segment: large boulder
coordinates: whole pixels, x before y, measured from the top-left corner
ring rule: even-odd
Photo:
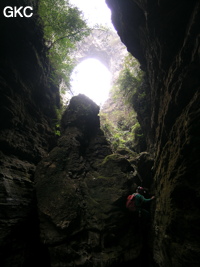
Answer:
[[[40,224],[41,240],[48,248],[51,260],[51,266],[110,266],[115,263],[125,262],[138,257],[141,247],[141,239],[137,229],[131,221],[125,209],[125,201],[127,194],[133,190],[133,180],[129,174],[133,169],[130,164],[123,156],[112,153],[108,144],[100,128],[98,113],[99,107],[84,95],[73,97],[62,118],[62,134],[58,142],[58,146],[54,148],[44,160],[38,165],[35,176],[36,187]]]

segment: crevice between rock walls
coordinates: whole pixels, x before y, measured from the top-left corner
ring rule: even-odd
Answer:
[[[45,252],[40,243],[36,204],[35,192],[33,184],[33,177],[36,165],[56,144],[56,140],[54,132],[54,125],[56,117],[55,107],[59,107],[59,92],[57,87],[50,82],[49,76],[51,69],[45,53],[45,48],[42,29],[38,22],[37,7],[38,1],[1,1],[1,14],[4,6],[33,6],[34,14],[32,18],[6,18],[1,16],[0,71],[0,155],[0,266],[36,266],[41,263],[40,259]],[[49,266],[44,263],[43,266]],[[46,257],[45,262],[48,262]]]
[[[85,139],[85,128],[81,129],[83,117],[78,122],[78,128],[71,124],[74,115],[65,117],[67,135],[62,136],[57,146],[53,130],[53,121],[56,117],[55,107],[60,105],[58,89],[47,79],[50,68],[45,52],[42,29],[37,23],[37,15],[28,20],[23,18],[12,20],[1,19],[2,35],[1,48],[0,107],[1,111],[0,128],[0,265],[5,267],[32,266],[42,265],[48,267],[74,263],[78,266],[110,266],[136,260],[139,265],[141,246],[141,236],[133,225],[136,221],[126,214],[124,206],[127,194],[135,189],[135,183],[141,181],[139,175],[130,179],[129,174],[132,169],[129,162],[118,155],[113,155],[101,131],[92,132],[90,124],[86,125],[90,132]],[[149,246],[143,255],[149,250],[159,267],[199,266],[199,245],[200,241],[199,214],[199,182],[200,112],[199,108],[200,98],[199,90],[200,84],[199,41],[200,9],[198,1],[171,1],[115,0],[106,0],[112,11],[112,18],[119,35],[129,51],[139,60],[146,75],[146,91],[149,101],[145,120],[140,115],[140,122],[146,135],[149,149],[155,159],[153,169],[145,167],[136,158],[138,171],[146,177],[151,173],[147,181],[150,186],[153,180],[156,196]],[[32,181],[36,166],[41,159],[36,175],[37,185],[37,197],[40,221],[38,221],[35,194]],[[16,1],[1,1],[0,5],[31,4],[37,9],[37,1]],[[89,116],[88,108],[82,109]],[[56,196],[53,200],[49,191]],[[63,153],[64,145],[67,149]],[[134,243],[131,242],[134,235]],[[148,153],[142,156],[147,157]]]

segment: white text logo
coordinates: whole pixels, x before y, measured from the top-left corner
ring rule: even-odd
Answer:
[[[15,7],[7,6],[6,6],[3,11],[4,16],[8,18],[13,17],[18,17],[16,16],[24,17],[28,17],[26,18],[32,17],[33,13],[33,8],[30,6],[22,7],[24,6],[19,7],[13,6]]]

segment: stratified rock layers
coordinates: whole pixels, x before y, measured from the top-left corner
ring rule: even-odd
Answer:
[[[142,69],[145,71],[147,84],[146,88],[147,102],[149,113],[142,117],[138,113],[138,118],[146,134],[149,150],[154,152],[155,157],[154,172],[154,179],[157,199],[154,220],[154,227],[153,231],[154,241],[153,249],[156,262],[161,266],[167,267],[172,266],[198,266],[200,259],[200,239],[199,192],[200,138],[200,110],[199,106],[200,100],[200,80],[199,41],[200,7],[199,1],[169,1],[115,0],[106,0],[112,11],[113,22],[122,40],[132,54],[140,61]]]
[[[37,1],[18,1],[12,0],[6,1],[2,0],[0,4],[1,14],[1,31],[2,37],[0,53],[0,142],[0,265],[4,267],[9,266],[15,267],[20,266],[38,266],[42,261],[42,257],[40,253],[39,230],[36,210],[35,191],[33,182],[33,178],[36,165],[56,143],[56,139],[53,127],[56,116],[56,107],[59,107],[59,89],[54,86],[49,79],[50,67],[48,60],[45,53],[45,46],[43,38],[43,31],[38,23],[37,6]],[[34,16],[28,19],[19,17],[11,18],[3,17],[2,11],[5,6],[16,6],[18,5],[24,6],[31,5],[34,10]]]

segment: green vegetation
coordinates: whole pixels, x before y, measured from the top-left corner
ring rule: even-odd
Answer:
[[[44,30],[44,36],[48,51],[49,58],[54,70],[51,74],[52,79],[56,85],[60,84],[61,82],[65,84],[65,88],[69,88],[70,75],[74,66],[73,60],[70,56],[70,54],[75,47],[76,42],[81,40],[83,37],[88,35],[90,31],[86,23],[83,19],[82,14],[78,9],[70,4],[68,0],[40,0],[39,5],[39,13]]]
[[[136,131],[139,125],[136,118],[136,113],[133,111],[126,115],[125,117],[124,115],[120,116],[122,112],[119,110],[115,112],[115,116],[119,118],[119,121],[111,121],[110,116],[110,114],[105,113],[101,112],[100,116],[101,120],[101,126],[107,138],[110,142],[112,147],[113,152],[118,152],[123,150],[127,150],[127,152],[135,151],[135,141],[137,137],[136,136]]]
[[[145,148],[145,140],[139,123],[137,119],[137,112],[144,113],[146,105],[145,106],[146,96],[142,84],[143,78],[143,74],[139,67],[139,65],[132,55],[128,55],[124,61],[124,67],[121,71],[118,79],[114,85],[111,92],[111,97],[109,101],[108,107],[103,108],[105,109],[100,113],[102,129],[110,142],[112,146],[113,151],[116,152],[122,150],[127,150],[133,151],[140,152],[141,149]]]
[[[59,86],[61,94],[65,94],[66,90],[70,91],[70,76],[75,64],[75,61],[72,56],[72,52],[76,47],[76,43],[89,34],[90,30],[87,25],[83,18],[81,11],[78,10],[78,8],[71,5],[68,0],[40,0],[38,10],[40,18],[40,22],[43,28],[47,54],[49,58],[51,66],[49,70],[49,77],[51,81],[54,85]],[[60,121],[64,106],[61,105],[60,110],[55,106],[55,111],[57,115],[57,119],[55,121],[55,135],[60,136]]]
[[[60,123],[62,115],[62,109],[59,109],[55,106],[56,115],[57,119],[55,121],[54,132],[57,137],[59,137],[61,133],[60,132]]]
[[[124,65],[124,67],[120,73],[118,81],[116,83],[116,91],[120,96],[125,98],[126,103],[130,104],[134,109],[137,113],[143,103],[145,102],[146,95],[144,89],[142,85],[143,79],[143,73],[139,67],[139,65],[136,59],[130,54],[125,58]]]

